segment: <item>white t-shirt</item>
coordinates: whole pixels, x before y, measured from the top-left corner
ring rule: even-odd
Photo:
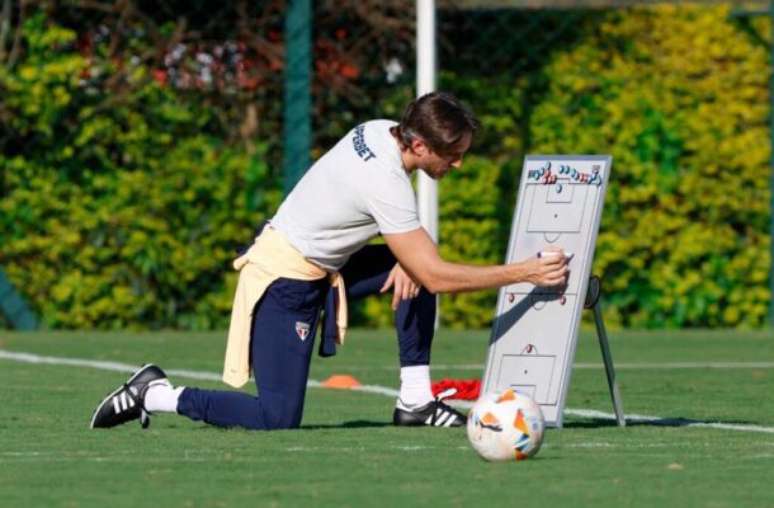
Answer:
[[[397,123],[386,120],[373,120],[355,127],[310,168],[283,202],[270,224],[279,231],[309,260],[328,270],[338,270],[345,264],[351,255],[361,249],[368,241],[379,233],[391,234],[408,232],[420,228],[415,195],[408,175],[403,168],[398,144],[388,130]]]

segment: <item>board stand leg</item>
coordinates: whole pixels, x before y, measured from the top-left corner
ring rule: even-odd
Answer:
[[[599,276],[592,276],[589,281],[588,289],[584,306],[593,310],[596,329],[604,364],[606,372],[607,380],[618,425],[623,428],[626,425],[621,396],[615,376],[615,370],[604,323],[599,299],[601,294],[601,282]]]

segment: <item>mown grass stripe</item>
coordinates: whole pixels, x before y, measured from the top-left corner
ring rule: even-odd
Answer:
[[[74,358],[69,358],[45,356],[22,352],[15,352],[0,350],[0,359],[35,364],[41,364],[92,368],[102,370],[126,373],[133,373],[141,366],[109,361],[102,361]],[[713,422],[680,418],[678,419],[655,416],[632,414],[626,414],[626,422],[670,426],[691,427],[748,432],[774,433],[774,427],[769,427],[750,424],[734,424],[722,422]],[[208,372],[177,369],[165,370],[170,376],[195,380],[218,381],[222,380],[220,374]],[[579,417],[615,420],[615,414],[594,410],[565,408],[565,414]],[[398,396],[398,391],[387,387],[376,385],[362,385],[351,390],[394,397]],[[307,386],[314,388],[324,388],[321,382],[316,380],[309,380]],[[469,408],[473,403],[469,401],[454,401],[455,406]]]

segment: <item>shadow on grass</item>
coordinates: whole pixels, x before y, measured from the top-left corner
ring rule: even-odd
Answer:
[[[355,420],[355,421],[344,422],[336,424],[314,424],[302,425],[298,428],[284,429],[277,429],[270,432],[308,430],[341,429],[372,428],[390,427],[394,425],[390,422],[380,421]],[[192,429],[198,431],[208,431],[214,429],[226,432],[233,430],[237,430],[249,432],[266,432],[268,431],[247,429],[238,426],[227,428],[218,427],[201,422],[193,422],[194,424],[199,423]],[[177,424],[173,422],[168,422],[165,427],[172,429],[179,429],[188,428],[186,424]],[[4,428],[1,424],[0,428]]]
[[[627,427],[638,427],[642,426],[659,427],[683,427],[691,425],[743,425],[756,426],[760,423],[743,420],[699,420],[680,417],[675,418],[641,419],[627,419],[626,424]],[[603,418],[593,418],[587,420],[566,422],[562,428],[570,429],[574,428],[583,429],[611,427],[618,427],[616,420]]]
[[[390,427],[394,425],[390,422],[382,421],[353,420],[355,421],[344,422],[337,424],[302,425],[299,429],[303,430],[337,429],[368,428]]]

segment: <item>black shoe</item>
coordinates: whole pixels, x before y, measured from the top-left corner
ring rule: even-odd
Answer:
[[[90,428],[110,428],[136,419],[140,420],[142,428],[147,428],[150,422],[149,413],[144,407],[144,397],[150,383],[159,380],[167,382],[165,373],[157,366],[149,364],[139,369],[127,382],[108,395],[96,408],[91,419]]]
[[[438,395],[434,400],[418,408],[411,408],[404,405],[399,398],[393,414],[393,424],[397,426],[418,426],[425,425],[441,427],[459,427],[465,425],[467,420],[466,416],[443,402],[441,401],[456,393],[456,389],[451,389]]]

